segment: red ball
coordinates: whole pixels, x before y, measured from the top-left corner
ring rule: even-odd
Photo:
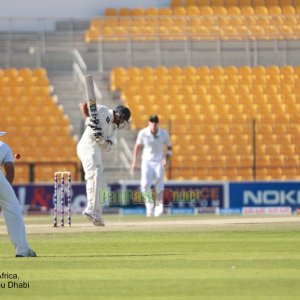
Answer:
[[[17,153],[14,155],[16,159],[20,159],[21,157],[22,156],[18,153]]]
[[[173,191],[170,189],[164,189],[163,200],[164,205],[170,205],[173,200],[174,196]]]

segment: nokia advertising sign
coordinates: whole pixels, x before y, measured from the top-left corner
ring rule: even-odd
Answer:
[[[229,199],[231,208],[252,207],[271,207],[278,206],[291,207],[293,210],[300,207],[300,182],[292,181],[290,182],[250,182],[230,183],[229,190]]]

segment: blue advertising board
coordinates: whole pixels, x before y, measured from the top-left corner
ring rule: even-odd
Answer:
[[[181,209],[188,208],[219,208],[224,207],[225,192],[224,183],[220,182],[190,182],[174,181],[172,182],[166,182],[164,193],[164,204],[169,207]],[[24,212],[46,212],[53,209],[53,196],[54,188],[53,184],[28,184],[26,185],[14,185],[14,189]],[[103,203],[106,207],[117,208],[144,208],[144,200],[140,188],[139,181],[126,181],[128,182],[113,183],[108,185],[108,190],[102,194]],[[86,188],[85,183],[73,183],[71,191],[72,209],[73,213],[80,213],[86,205]],[[65,186],[65,193],[67,193],[67,186]]]
[[[300,206],[300,182],[296,181],[279,182],[275,181],[268,182],[247,182],[229,183],[229,200],[230,208],[255,207],[290,207],[294,210]]]
[[[22,207],[23,211],[28,212],[44,212],[48,211],[53,208],[53,196],[54,188],[53,184],[30,184],[26,185],[14,185],[13,187]],[[86,204],[86,191],[85,184],[77,184],[73,183],[72,186],[72,208],[73,212],[77,212],[82,211]]]
[[[203,207],[224,207],[225,191],[225,187],[224,183],[220,182],[211,182],[171,181],[165,182],[164,198],[164,204],[176,208]],[[144,205],[140,190],[140,186],[138,181],[124,181],[120,183],[123,190],[127,197],[125,202],[129,205],[135,206],[139,206]]]

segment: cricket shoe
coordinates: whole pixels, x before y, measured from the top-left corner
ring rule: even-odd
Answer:
[[[88,220],[92,222],[95,226],[105,226],[105,222],[104,224],[103,218],[99,217],[93,212],[85,210],[81,213],[86,216]]]
[[[145,202],[147,203],[145,203],[146,211],[146,215],[147,217],[151,217],[153,214],[154,203]]]
[[[35,252],[36,251],[34,251],[31,249],[29,249],[25,254],[21,255],[16,255],[16,257],[36,257],[37,256]]]
[[[99,217],[97,218],[93,221],[93,224],[96,226],[105,226],[105,222],[104,222],[103,218]]]
[[[156,205],[154,209],[154,216],[157,217],[161,216],[163,213],[163,204],[158,204],[160,205]]]

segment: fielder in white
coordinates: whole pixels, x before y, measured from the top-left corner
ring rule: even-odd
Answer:
[[[104,195],[107,189],[107,185],[104,176],[104,169],[102,159],[102,151],[110,151],[112,146],[116,143],[116,139],[118,134],[118,130],[124,128],[127,124],[131,116],[130,110],[126,107],[121,105],[116,107],[115,109],[109,109],[108,107],[101,105],[97,105],[98,116],[98,120],[89,117],[88,107],[86,102],[84,103],[80,103],[80,108],[83,115],[86,119],[86,124],[87,126],[77,146],[77,153],[82,163],[85,174],[87,198],[87,206],[82,213],[84,215],[96,226],[104,226],[105,224],[102,215],[102,205],[104,201]]]
[[[9,237],[13,244],[15,248],[16,253],[16,257],[35,257],[36,253],[32,250],[30,248],[26,239],[26,234],[22,214],[20,207],[19,202],[15,193],[12,187],[12,185],[14,178],[14,157],[11,148],[4,142],[0,141],[0,164],[1,168],[0,177],[0,208],[2,208],[5,221]],[[4,132],[0,132],[0,136],[4,135]]]
[[[152,115],[149,119],[149,126],[139,131],[133,151],[133,161],[131,167],[133,172],[136,168],[138,154],[143,147],[141,166],[141,191],[145,202],[146,214],[149,217],[153,215],[156,217],[160,216],[163,212],[163,201],[164,179],[164,171],[168,160],[172,153],[171,143],[169,133],[165,130],[159,127],[159,119],[157,115]],[[154,184],[156,198],[154,202],[152,198],[152,192],[151,188]],[[166,147],[168,151],[164,151]]]

